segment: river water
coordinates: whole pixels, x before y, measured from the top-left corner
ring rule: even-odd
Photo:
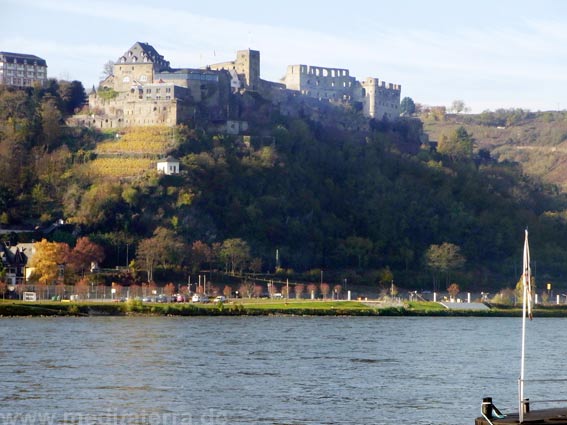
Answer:
[[[521,320],[511,318],[434,318],[206,317],[202,318],[134,317],[85,318],[24,318],[0,319],[0,423],[63,424],[390,424],[473,425],[483,396],[492,396],[499,409],[516,409]],[[528,325],[527,376],[561,376],[567,344],[567,319],[536,319]],[[526,384],[526,395],[532,399],[556,397],[567,389],[565,384],[558,384],[553,390],[538,384]]]

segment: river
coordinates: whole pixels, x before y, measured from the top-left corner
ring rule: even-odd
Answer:
[[[235,317],[172,318],[162,317],[92,317],[88,318],[26,318],[0,319],[0,423],[61,424],[287,424],[416,424],[459,425],[474,424],[483,396],[492,396],[500,410],[516,407],[521,320],[512,318],[475,318]],[[527,376],[564,376],[560,368],[567,345],[566,319],[536,319],[528,325]],[[533,399],[558,395],[566,387],[562,383],[549,394],[543,385],[526,384],[526,395]]]

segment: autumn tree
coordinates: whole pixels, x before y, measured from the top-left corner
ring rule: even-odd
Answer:
[[[294,286],[295,297],[298,299],[302,298],[302,295],[305,290],[305,285],[301,283],[299,283]]]
[[[170,282],[171,283],[166,284],[163,289],[163,293],[168,296],[172,296],[175,292],[175,286],[174,284]]]
[[[460,288],[458,284],[456,283],[452,283],[447,289],[448,292],[452,300],[456,299],[457,296],[460,291]]]
[[[185,245],[181,239],[172,231],[162,227],[158,227],[154,232],[154,236],[139,242],[137,250],[137,256],[136,260],[139,267],[147,273],[148,281],[152,281],[155,268],[159,265],[166,269],[170,264],[180,264],[187,250]]]
[[[339,300],[343,289],[342,285],[338,284],[335,284],[333,288],[333,292],[335,299]]]
[[[324,282],[320,284],[320,291],[323,296],[323,297],[325,300],[330,292],[330,286],[328,283],[324,283]]]
[[[206,263],[210,263],[212,261],[213,253],[211,247],[199,240],[194,242],[191,246],[190,253],[190,262],[193,273],[196,273],[203,269],[203,267]]]
[[[316,298],[318,288],[316,284],[308,284],[306,290],[307,288],[307,293],[309,294],[309,298],[310,297]]]
[[[29,265],[33,268],[32,279],[36,279],[43,284],[50,284],[61,278],[63,279],[68,270],[65,266],[68,260],[70,252],[70,248],[66,243],[50,242],[43,238],[41,241],[35,243],[35,254],[32,258]]]
[[[79,296],[82,300],[88,297],[89,291],[89,280],[86,278],[82,278],[75,283],[75,294]]]
[[[231,297],[232,295],[232,287],[227,285],[226,284],[223,290],[223,294],[227,299]]]
[[[84,274],[85,269],[89,269],[92,263],[96,263],[97,264],[102,262],[105,257],[104,249],[99,245],[93,242],[87,237],[82,237],[77,240],[76,246],[71,251],[69,257],[69,265],[75,272]]]

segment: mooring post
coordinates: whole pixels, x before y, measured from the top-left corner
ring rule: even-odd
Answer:
[[[490,397],[486,397],[484,398],[483,398],[481,410],[482,413],[485,418],[489,419],[489,420],[493,418],[493,409],[492,398]]]

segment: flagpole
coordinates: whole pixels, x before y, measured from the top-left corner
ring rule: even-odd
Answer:
[[[521,356],[521,360],[519,384],[519,422],[522,423],[524,414],[524,389],[525,367],[525,356],[526,334],[526,316],[531,313],[531,307],[529,303],[528,297],[531,297],[531,293],[528,289],[531,283],[530,260],[528,240],[528,231],[526,228],[525,233],[525,239],[523,255],[523,272],[522,276],[523,290],[522,321],[522,333]]]

